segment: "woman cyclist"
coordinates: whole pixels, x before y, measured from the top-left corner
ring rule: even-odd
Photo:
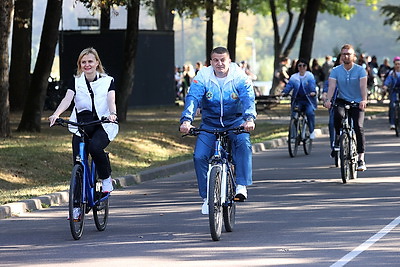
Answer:
[[[314,127],[315,129],[315,116],[314,112],[317,108],[316,86],[316,82],[314,76],[308,69],[308,63],[303,59],[299,59],[296,64],[297,72],[290,77],[289,81],[282,92],[282,95],[287,95],[293,90],[291,101],[292,110],[296,105],[300,111],[304,111],[307,117],[309,129],[310,129],[310,139],[315,139]]]

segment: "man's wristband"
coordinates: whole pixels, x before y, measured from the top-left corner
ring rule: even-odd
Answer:
[[[110,115],[114,115],[117,116],[117,113],[115,112],[110,112]]]

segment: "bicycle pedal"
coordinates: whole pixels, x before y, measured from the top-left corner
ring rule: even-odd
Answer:
[[[237,202],[243,202],[247,199],[246,198],[243,194],[237,194],[236,196],[235,194],[234,201]]]

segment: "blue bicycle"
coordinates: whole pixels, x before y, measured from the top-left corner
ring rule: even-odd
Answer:
[[[207,176],[207,196],[209,212],[209,223],[211,236],[214,241],[220,240],[222,229],[222,224],[224,221],[225,230],[228,232],[232,232],[235,222],[236,205],[234,201],[239,202],[244,200],[235,198],[236,188],[236,179],[235,166],[233,162],[231,150],[231,143],[229,138],[229,134],[235,134],[248,133],[243,127],[239,127],[221,131],[215,130],[210,130],[195,128],[191,128],[189,134],[183,135],[184,136],[189,135],[196,136],[203,132],[207,132],[216,136],[216,140],[214,144],[214,154],[209,160],[209,164]]]
[[[100,231],[104,231],[107,225],[109,212],[109,199],[110,193],[102,193],[102,182],[98,178],[94,161],[89,159],[85,141],[85,127],[90,126],[98,125],[102,123],[114,123],[103,117],[102,119],[90,122],[79,123],[59,118],[56,120],[56,124],[66,127],[69,124],[77,127],[81,137],[79,148],[79,153],[75,161],[71,176],[69,195],[69,222],[71,233],[74,239],[78,241],[81,237],[83,232],[85,214],[88,214],[92,209],[96,228]]]

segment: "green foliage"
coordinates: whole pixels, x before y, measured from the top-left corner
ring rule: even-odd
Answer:
[[[387,16],[388,18],[384,20],[384,25],[391,25],[400,30],[400,6],[390,5],[386,5],[381,7],[381,12],[382,14]],[[396,39],[399,40],[400,40],[400,36]]]

